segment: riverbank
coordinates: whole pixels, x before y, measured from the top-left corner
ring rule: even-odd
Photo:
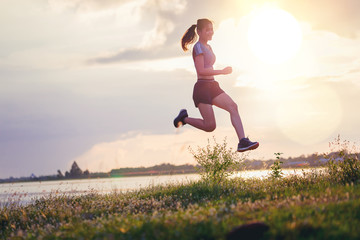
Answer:
[[[29,177],[23,177],[15,178],[11,177],[6,179],[0,179],[0,184],[5,183],[35,182],[56,181],[63,180],[61,181],[84,179],[98,179],[102,178],[125,177],[152,176],[183,174],[191,174],[197,172],[196,167],[200,167],[199,166],[187,164],[179,165],[174,165],[167,163],[162,164],[149,167],[143,167],[125,168],[113,169],[108,172],[90,172],[87,170],[83,172],[75,161],[70,170],[63,175],[59,169],[57,175],[37,176],[33,175]],[[284,169],[299,169],[316,168],[324,166],[328,160],[321,155],[316,154],[312,154],[307,156],[302,155],[298,157],[284,159],[280,157],[279,160],[283,162],[280,166]],[[245,159],[242,163],[239,169],[244,171],[249,170],[267,170],[271,168],[275,160],[272,159],[268,160],[253,160]]]
[[[202,181],[149,187],[145,189],[124,193],[97,194],[93,193],[81,196],[52,196],[41,199],[27,206],[8,205],[0,211],[1,238],[8,238],[25,239],[142,239],[230,239],[228,235],[231,230],[242,225],[256,222],[264,231],[263,239],[360,239],[360,229],[356,226],[360,225],[360,184],[348,184],[336,183],[328,175],[318,172],[310,172],[302,175],[295,175],[276,180],[251,178],[252,179],[233,178],[214,186]]]
[[[166,185],[176,183],[182,183],[196,181],[202,177],[198,174],[174,174],[172,175],[160,175],[146,176],[109,178],[89,179],[59,180],[55,181],[33,182],[0,184],[0,208],[10,203],[15,203],[21,205],[26,205],[32,203],[37,199],[53,195],[65,195],[69,196],[74,195],[85,195],[89,193],[106,194],[114,192],[121,192],[136,191],[149,186]],[[265,178],[270,175],[271,170],[251,170],[249,171],[241,171],[229,176],[229,178],[233,178],[240,177],[244,179],[255,178]],[[314,171],[316,169],[285,169],[282,171],[283,176],[296,175],[294,174],[301,175],[310,171]],[[317,168],[316,171],[324,171],[324,168]]]

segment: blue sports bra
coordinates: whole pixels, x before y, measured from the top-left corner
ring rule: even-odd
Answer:
[[[193,58],[201,54],[203,54],[204,58],[204,67],[206,68],[213,67],[214,62],[215,64],[216,57],[211,48],[209,44],[210,49],[205,46],[200,42],[199,41],[194,45],[193,50]]]

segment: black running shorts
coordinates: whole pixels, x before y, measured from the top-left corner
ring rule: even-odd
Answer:
[[[219,95],[224,92],[220,87],[218,82],[214,80],[207,80],[199,79],[194,86],[193,94],[193,98],[195,106],[198,107],[198,104],[201,103],[213,105],[212,104],[213,99]]]

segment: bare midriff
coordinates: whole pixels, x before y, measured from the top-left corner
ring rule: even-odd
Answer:
[[[211,75],[205,76],[197,74],[197,79],[208,80],[214,80],[214,75]],[[213,70],[213,67],[209,68]]]

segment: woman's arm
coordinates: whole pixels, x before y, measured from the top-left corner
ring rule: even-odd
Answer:
[[[211,67],[212,68],[205,68],[204,65],[204,56],[201,54],[194,58],[195,67],[198,74],[198,75],[203,76],[211,76],[225,74],[223,75],[229,74],[232,72],[232,68],[231,67],[227,67],[221,70],[215,70]]]

